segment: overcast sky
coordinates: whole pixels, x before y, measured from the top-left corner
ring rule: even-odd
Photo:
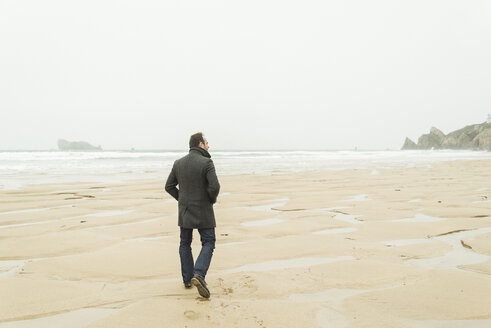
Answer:
[[[482,123],[491,111],[491,1],[420,0],[404,1],[389,0],[289,1],[248,0],[244,1],[86,0],[82,1],[52,0],[0,1],[0,149],[54,149],[58,138],[84,140],[107,149],[186,149],[190,133],[203,131],[214,149],[400,149],[407,135],[414,140],[434,126],[446,133],[469,124]]]

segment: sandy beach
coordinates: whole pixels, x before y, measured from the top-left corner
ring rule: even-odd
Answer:
[[[217,221],[217,245],[207,279],[211,294],[209,301],[198,296],[196,289],[186,290],[182,286],[178,251],[177,203],[164,190],[165,176],[160,180],[141,180],[115,184],[83,183],[30,185],[17,190],[0,190],[0,328],[41,327],[331,327],[474,327],[491,327],[491,160],[471,160],[419,165],[413,167],[314,171],[293,173],[275,172],[267,174],[219,176],[222,187],[215,209]],[[200,247],[196,231],[193,246],[195,257]]]

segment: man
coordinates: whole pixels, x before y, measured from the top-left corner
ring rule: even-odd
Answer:
[[[180,228],[180,243],[179,252],[181,263],[181,269],[184,286],[190,289],[194,284],[202,297],[209,298],[210,294],[205,281],[205,277],[210,264],[215,244],[215,229],[216,225],[213,206],[217,199],[220,187],[216,174],[214,165],[208,150],[208,142],[201,132],[191,135],[189,143],[190,150],[187,155],[175,161],[166,183],[165,190],[178,201],[178,224]],[[198,229],[201,239],[202,247],[195,264],[194,262],[191,247],[193,229]]]

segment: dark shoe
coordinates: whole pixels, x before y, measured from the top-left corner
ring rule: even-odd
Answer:
[[[196,286],[200,295],[205,298],[209,298],[210,297],[210,293],[207,287],[207,285],[204,279],[205,278],[203,278],[199,276],[195,276],[191,279],[191,283],[195,286]]]
[[[184,286],[187,290],[188,289],[192,288],[192,286],[191,282],[184,282]]]

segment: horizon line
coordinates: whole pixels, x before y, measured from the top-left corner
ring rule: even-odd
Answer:
[[[210,153],[219,152],[288,152],[303,151],[308,152],[325,151],[329,152],[330,151],[399,151],[403,149],[399,148],[398,149],[392,148],[358,148],[354,148],[318,149],[304,149],[300,148],[288,149],[227,149],[214,149],[210,150]],[[48,149],[0,149],[0,152],[188,152],[190,148],[182,149],[151,149],[121,148],[119,149],[112,149],[90,150],[70,150]],[[440,150],[446,150],[445,148]]]

